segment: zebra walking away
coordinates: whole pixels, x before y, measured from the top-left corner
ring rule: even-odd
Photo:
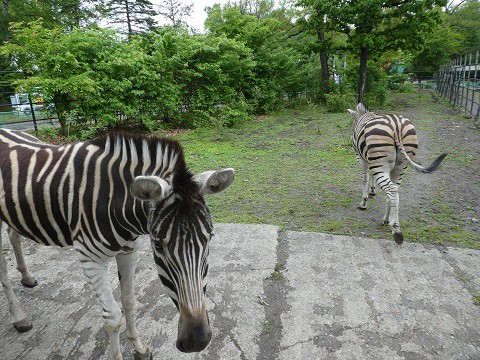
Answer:
[[[140,245],[137,236],[149,233],[155,263],[161,280],[180,313],[176,346],[181,352],[199,352],[209,344],[212,335],[205,304],[205,292],[207,279],[209,244],[213,234],[212,220],[202,195],[217,193],[227,188],[235,178],[233,169],[210,171],[195,175],[187,169],[181,147],[176,141],[136,135],[110,134],[93,140],[62,146],[48,145],[25,133],[0,128],[0,219],[10,227],[10,238],[17,260],[17,268],[22,274],[22,283],[26,286],[36,286],[36,281],[28,271],[20,248],[20,234],[44,245],[73,246],[87,280],[101,307],[104,324],[109,336],[109,359],[121,359],[119,332],[122,318],[121,311],[113,296],[106,265],[109,259],[116,257],[122,302],[127,324],[127,337],[135,344],[135,358],[151,358],[151,351],[141,342],[135,323],[133,279]],[[14,293],[8,278],[6,259],[0,250],[0,276],[14,320],[14,325],[19,332],[28,331],[32,325]]]
[[[353,117],[352,129],[353,129],[352,139],[357,159],[362,171],[363,193],[359,208],[364,210],[367,206],[367,199],[375,195],[375,184],[384,190],[387,196],[386,212],[383,220],[385,225],[390,225],[394,239],[400,245],[403,241],[403,235],[401,231],[398,217],[399,201],[399,187],[406,169],[410,165],[418,172],[429,173],[437,169],[447,154],[442,154],[428,167],[421,166],[413,161],[418,147],[418,140],[415,128],[410,120],[399,115],[379,115],[367,110],[363,104],[359,103],[355,110],[347,109]]]

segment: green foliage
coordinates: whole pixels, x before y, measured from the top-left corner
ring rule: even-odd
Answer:
[[[328,112],[333,113],[345,113],[347,109],[353,106],[352,104],[355,104],[355,96],[351,93],[341,93],[335,92],[330,94],[326,94],[326,108]]]
[[[348,44],[355,55],[359,57],[361,65],[358,69],[360,73],[357,79],[357,90],[360,101],[363,97],[365,89],[366,66],[369,58],[378,56],[390,49],[419,50],[426,36],[434,25],[439,21],[440,6],[446,6],[446,0],[403,0],[400,7],[397,2],[387,2],[380,0],[346,1],[328,0],[299,0],[298,5],[303,6],[307,10],[305,14],[306,20],[319,34],[319,39],[328,31],[342,32],[348,36]],[[370,80],[370,96],[374,95],[375,101],[383,102],[383,84],[375,88]],[[324,51],[333,49],[328,40],[319,41]]]
[[[467,1],[461,2],[450,10],[445,11],[445,20],[446,26],[449,26],[455,34],[455,39],[461,39],[456,50],[450,54],[460,55],[469,52],[478,50],[480,45],[480,2],[477,0],[465,0]],[[448,42],[452,39],[446,38],[445,40]]]
[[[378,64],[373,63],[369,63],[367,69],[367,79],[364,103],[371,108],[383,105],[387,101],[388,87],[387,75],[384,70],[379,67]],[[356,92],[356,87],[358,83],[359,71],[357,66],[353,66],[348,69],[346,75],[346,80],[347,86],[352,92]]]
[[[255,65],[252,71],[252,76],[243,83],[243,93],[247,102],[251,104],[255,113],[265,113],[279,105],[285,96],[293,98],[307,89],[308,81],[305,76],[309,72],[303,67],[310,64],[304,61],[299,63],[299,59],[304,59],[305,55],[299,52],[288,38],[287,30],[291,25],[290,21],[282,11],[268,13],[269,7],[267,3],[257,7],[250,12],[244,5],[234,6],[229,5],[221,6],[217,4],[207,10],[208,16],[205,25],[209,32],[218,36],[225,36],[230,39],[235,39],[245,44],[251,51]]]
[[[451,11],[447,11],[442,14],[443,23],[432,28],[432,33],[425,40],[424,46],[418,51],[414,53],[411,62],[412,71],[419,79],[433,78],[435,72],[439,69],[440,65],[447,63],[453,58],[470,51],[478,50],[480,43],[480,3],[476,0],[469,0],[460,4]]]
[[[397,90],[401,89],[404,84],[408,79],[408,74],[396,74],[394,75],[388,75],[387,78],[387,85],[388,89],[393,90]]]
[[[267,114],[287,101],[327,102],[328,111],[341,111],[351,100],[351,93],[359,91],[360,72],[364,73],[364,67],[351,65],[360,60],[377,63],[368,65],[365,101],[374,106],[385,101],[387,87],[405,92],[411,91],[411,85],[402,85],[403,78],[385,77],[379,67],[386,68],[380,58],[395,66],[400,65],[420,78],[429,77],[453,55],[477,48],[480,40],[480,4],[475,0],[468,0],[441,10],[446,0],[405,0],[400,7],[396,2],[373,0],[340,2],[332,0],[299,0],[296,9],[292,2],[282,2],[278,9],[273,0],[248,0],[207,7],[206,34],[192,34],[180,25],[184,21],[177,1],[163,2],[171,12],[173,27],[167,26],[149,33],[145,30],[154,28],[153,13],[150,0],[129,2],[88,0],[4,0],[0,12],[0,42],[9,41],[1,47],[0,70],[25,69],[29,75],[29,79],[1,77],[0,91],[6,92],[15,90],[7,82],[14,81],[16,90],[29,91],[40,87],[49,100],[53,101],[64,132],[69,121],[93,128],[116,127],[131,123],[152,131],[159,126],[208,127],[235,126],[246,120],[249,114]],[[131,24],[125,32],[131,35],[128,41],[111,30],[91,26],[108,14],[113,15],[107,20],[116,21],[126,17],[125,4],[135,5],[129,8]],[[332,80],[333,58],[345,57],[348,61],[348,70],[341,87],[337,87]],[[342,71],[336,63],[335,75]],[[43,19],[29,24],[29,19]],[[8,96],[4,96],[1,102],[8,102]]]
[[[153,3],[148,0],[105,0],[102,7],[102,11],[105,18],[110,24],[115,24],[121,27],[123,33],[128,35],[129,39],[134,34],[143,32],[154,29],[155,21],[153,17],[157,14],[153,9]]]
[[[68,119],[75,119],[80,123],[97,122],[96,127],[115,127],[126,122],[141,122],[146,129],[154,130],[160,121],[188,127],[207,126],[232,126],[245,118],[250,107],[244,99],[244,93],[254,79],[252,71],[255,65],[251,51],[241,42],[221,36],[205,35],[191,36],[185,31],[167,27],[158,34],[153,34],[149,37],[134,37],[128,42],[119,37],[112,31],[95,28],[67,31],[60,29],[45,29],[40,22],[16,24],[13,30],[13,41],[2,48],[4,54],[16,58],[18,67],[26,70],[31,75],[27,78],[16,81],[18,87],[30,92],[38,88],[54,102],[64,133]]]

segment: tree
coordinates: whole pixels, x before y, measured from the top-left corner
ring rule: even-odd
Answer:
[[[104,0],[103,11],[105,17],[109,23],[119,25],[125,33],[125,26],[126,28],[126,33],[129,39],[130,39],[133,34],[152,30],[155,26],[156,22],[153,17],[157,14],[153,9],[153,5],[151,1],[147,0]]]
[[[457,48],[451,54],[459,55],[468,52],[474,51],[480,49],[480,2],[477,0],[467,0],[459,3],[455,6],[448,7],[445,15],[445,22],[450,29],[457,35],[455,36],[462,38],[462,39]]]
[[[476,0],[468,0],[455,4],[457,5],[450,4],[442,15],[442,23],[435,26],[432,32],[425,40],[423,47],[418,51],[414,52],[411,61],[412,72],[419,78],[432,78],[434,73],[439,69],[440,65],[447,63],[457,56],[470,52],[478,50],[480,46],[480,3]]]
[[[425,37],[440,19],[440,6],[446,5],[446,0],[373,0],[353,1],[331,0],[302,0],[299,4],[315,9],[315,15],[326,18],[325,27],[329,30],[341,32],[347,34],[349,47],[355,51],[360,60],[358,85],[357,92],[358,96],[357,101],[362,103],[366,89],[367,65],[369,58],[377,56],[389,49],[419,49]]]
[[[40,88],[45,97],[54,103],[63,134],[67,134],[67,119],[77,117],[82,120],[98,120],[102,126],[115,124],[118,120],[117,112],[126,117],[135,116],[145,104],[142,98],[146,93],[150,94],[156,91],[147,88],[153,83],[139,81],[144,78],[154,82],[157,89],[162,87],[162,79],[147,66],[144,54],[135,47],[122,40],[111,30],[81,28],[70,31],[58,28],[50,29],[43,27],[40,22],[18,23],[13,25],[12,42],[3,46],[0,53],[11,57],[18,68],[26,71],[29,75],[27,79],[17,81],[16,85],[25,91],[30,92]]]
[[[157,7],[158,14],[163,16],[169,20],[174,28],[177,28],[182,25],[186,26],[187,24],[185,18],[190,16],[193,8],[193,3],[188,5],[183,4],[180,0],[163,0]]]
[[[275,2],[274,0],[233,0],[228,2],[228,6],[238,8],[242,14],[247,14],[255,16],[259,20],[270,16],[274,8]]]
[[[314,47],[319,56],[321,71],[321,81],[322,97],[324,101],[324,95],[330,93],[330,76],[328,60],[329,55],[332,49],[332,43],[329,38],[325,36],[327,29],[331,27],[327,23],[329,20],[326,15],[322,2],[317,2],[313,4],[308,0],[301,0],[296,4],[299,6],[305,6],[306,8],[302,16],[297,23],[302,27],[304,31],[311,32],[315,34],[317,41]]]
[[[282,11],[272,11],[268,17],[266,13],[259,19],[256,15],[247,13],[244,7],[226,5],[222,6],[217,4],[207,10],[208,17],[204,24],[208,32],[216,36],[223,36],[243,42],[253,53],[255,62],[254,75],[246,86],[243,91],[247,100],[252,104],[257,112],[266,112],[280,103],[284,98],[286,94],[292,97],[307,89],[298,79],[304,75],[303,68],[305,56],[297,50],[289,36],[288,32],[293,26],[290,18]],[[303,79],[303,84],[308,84],[307,80]]]

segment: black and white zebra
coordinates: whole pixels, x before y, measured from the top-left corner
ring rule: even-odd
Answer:
[[[385,225],[390,225],[394,239],[400,245],[403,241],[403,235],[401,231],[398,217],[399,199],[398,191],[406,168],[410,165],[418,172],[429,173],[437,169],[447,154],[442,154],[428,167],[421,166],[413,161],[418,147],[418,138],[414,127],[410,120],[399,115],[379,115],[367,110],[363,104],[359,103],[355,110],[347,109],[353,117],[352,126],[353,130],[352,139],[357,159],[362,171],[363,193],[359,209],[366,209],[368,198],[375,195],[375,184],[384,190],[387,196],[387,203],[386,212],[383,220]]]
[[[73,246],[88,282],[101,305],[103,321],[110,339],[109,359],[121,359],[119,332],[121,321],[121,311],[112,294],[106,267],[109,258],[116,257],[121,291],[121,302],[125,311],[128,338],[133,342],[137,355],[151,356],[151,352],[141,341],[135,325],[133,280],[140,244],[136,237],[142,234],[149,234],[159,276],[180,313],[176,347],[183,352],[201,351],[209,344],[212,335],[205,305],[205,292],[208,263],[209,244],[213,235],[212,220],[202,195],[216,193],[228,187],[234,179],[233,169],[205,172],[194,176],[187,168],[179,142],[171,140],[122,134],[111,134],[89,141],[62,146],[48,145],[25,133],[9,130],[0,130],[0,219],[10,227],[10,237],[24,285],[35,286],[36,282],[27,269],[20,248],[20,234],[44,245]],[[0,278],[6,293],[10,309],[15,319],[14,325],[20,333],[33,327],[14,294],[8,278],[6,260],[0,250]]]

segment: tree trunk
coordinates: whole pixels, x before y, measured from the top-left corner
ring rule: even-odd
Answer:
[[[9,2],[12,0],[2,0],[2,9],[5,17],[7,17],[9,14]]]
[[[325,94],[329,94],[330,90],[328,62],[328,54],[327,54],[324,46],[325,44],[325,35],[322,29],[321,31],[318,32],[318,40],[321,44],[319,53],[321,66],[321,86],[323,94],[322,93],[323,98]]]
[[[361,48],[360,59],[359,79],[358,90],[358,94],[357,103],[361,103],[363,102],[366,89],[367,67],[368,56],[369,54],[368,48],[364,47]]]
[[[128,35],[128,39],[129,41],[131,37],[133,32],[132,29],[131,24],[129,4],[128,1],[125,1],[125,8],[127,20]]]
[[[66,110],[64,107],[65,101],[64,97],[60,93],[56,92],[53,97],[53,102],[57,116],[61,129],[62,135],[65,136],[67,135],[67,123]]]

